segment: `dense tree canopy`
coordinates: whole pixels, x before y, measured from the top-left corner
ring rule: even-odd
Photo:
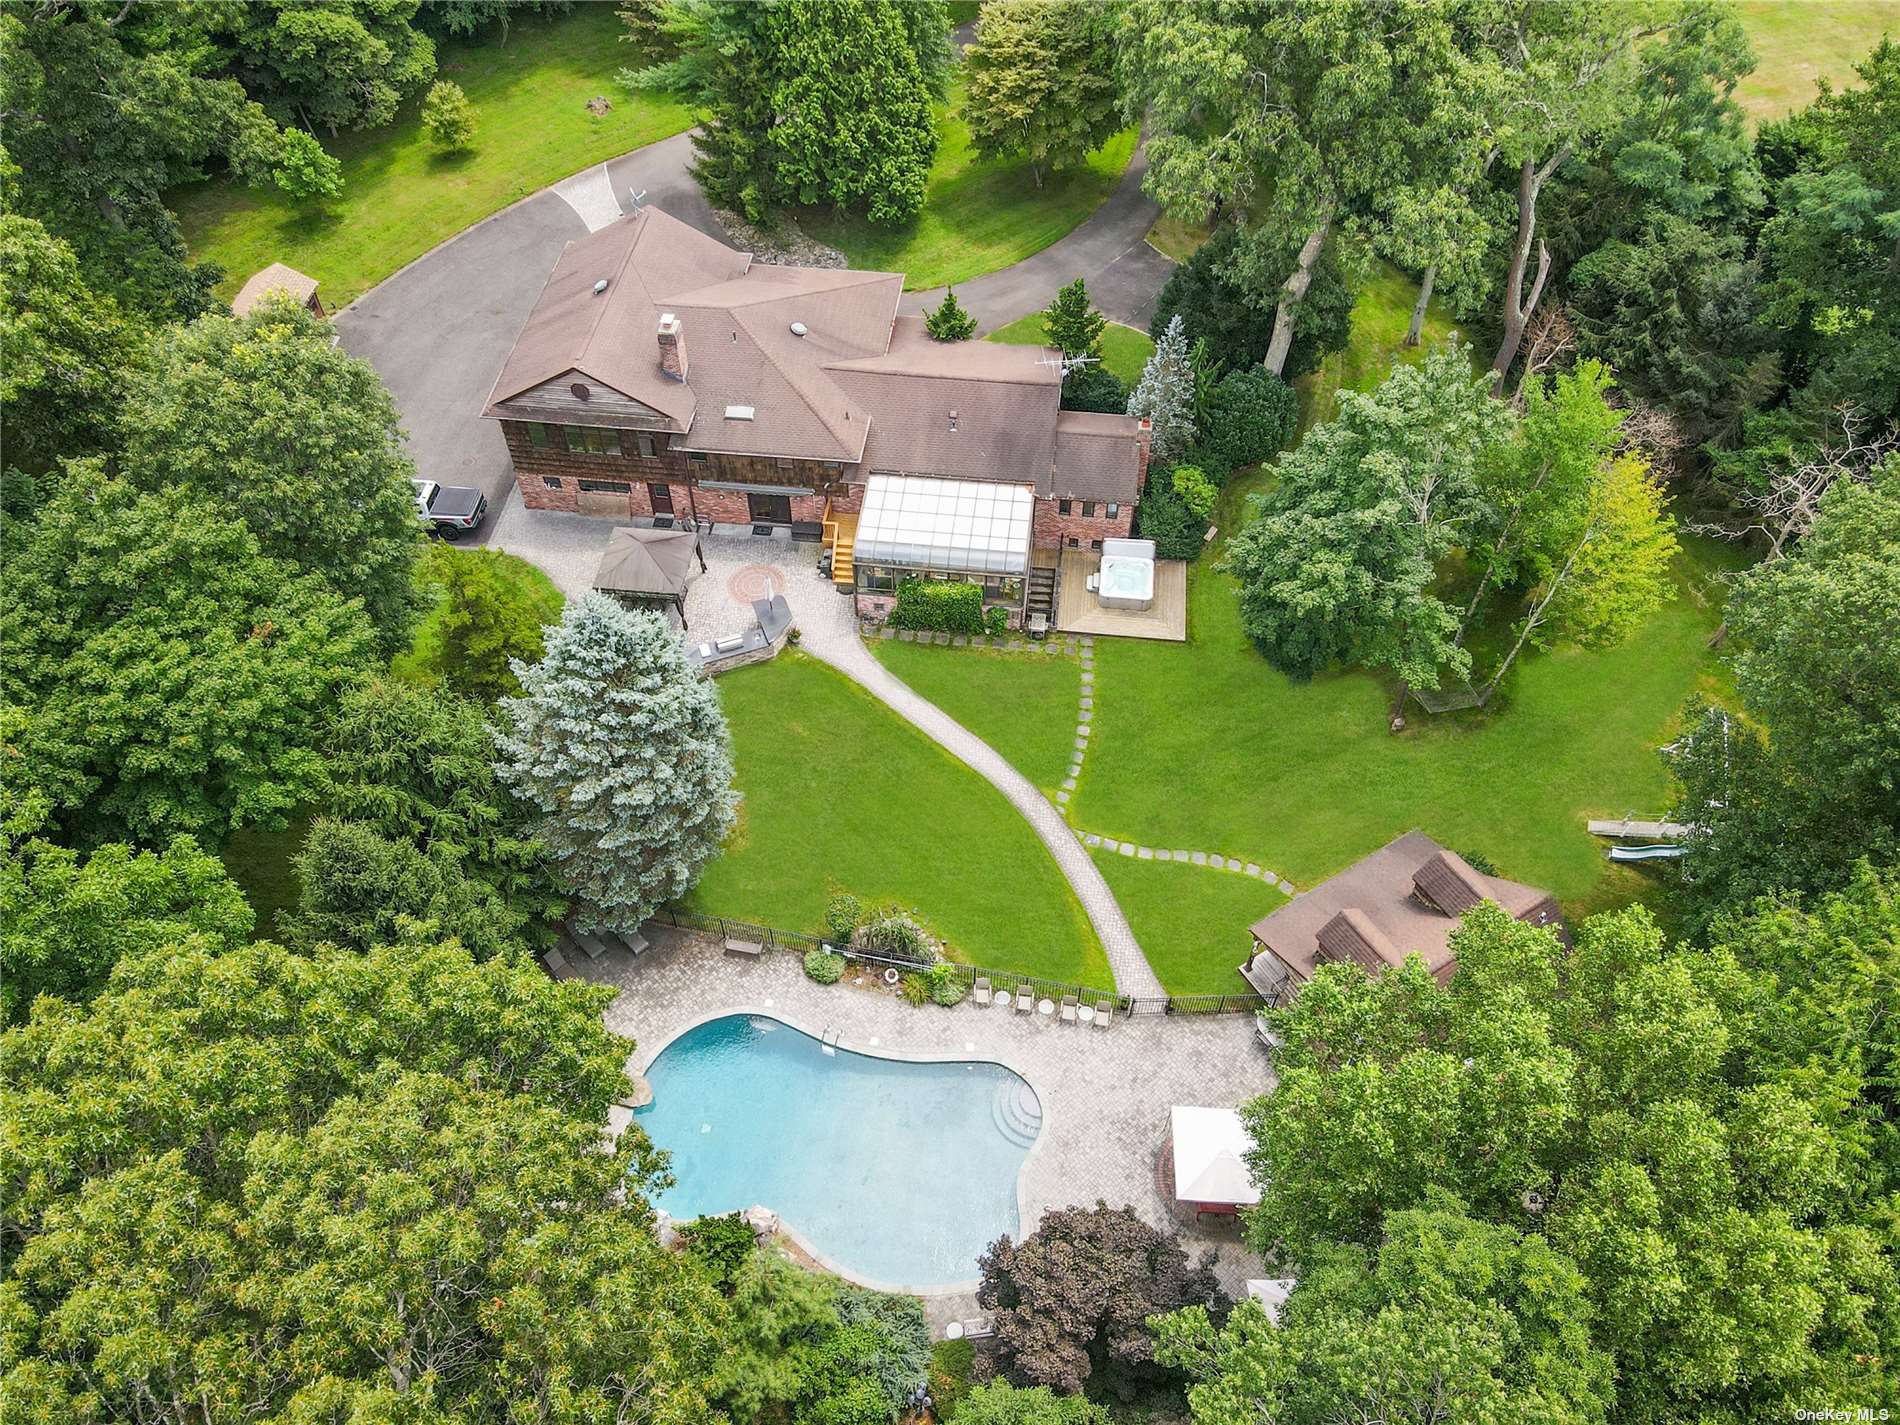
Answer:
[[[374,640],[362,612],[315,577],[267,556],[234,511],[203,505],[181,489],[144,494],[86,464],[69,466],[53,497],[30,521],[0,516],[0,536],[9,552],[8,578],[0,584],[0,715],[4,715],[15,783],[38,788],[66,833],[84,844],[123,838],[160,844],[181,831],[219,840],[234,826],[276,824],[320,790],[327,778],[317,744],[326,716],[372,654]]]
[[[1042,186],[1044,171],[1074,168],[1121,127],[1120,107],[1114,78],[1113,9],[1089,0],[991,0],[980,10],[975,43],[965,55],[966,84],[963,111],[975,149],[984,157],[1020,157],[1027,161],[1037,187]]]
[[[1260,363],[1272,339],[1274,311],[1250,285],[1230,272],[1240,237],[1236,228],[1225,224],[1185,262],[1176,266],[1157,297],[1149,333],[1157,338],[1176,314],[1182,317],[1191,343],[1206,342],[1212,359],[1228,367],[1241,368]],[[1347,270],[1334,246],[1320,254],[1309,286],[1295,313],[1292,343],[1281,374],[1288,380],[1316,369],[1327,354],[1345,347],[1349,338],[1353,297]]]
[[[362,956],[334,950],[303,958],[266,944],[224,952],[183,940],[119,962],[110,988],[85,1008],[44,1000],[29,1025],[0,1034],[9,1136],[0,1164],[8,1274],[0,1285],[11,1340],[0,1391],[8,1416],[138,1418],[152,1401],[190,1400],[193,1417],[212,1422],[316,1413],[367,1418],[538,1418],[603,1425],[707,1420],[706,1384],[720,1352],[723,1305],[686,1258],[663,1252],[652,1235],[647,1196],[663,1179],[660,1161],[636,1125],[601,1151],[609,1105],[626,1094],[626,1044],[601,1027],[605,989],[553,983],[536,969],[501,959],[477,967],[461,950],[414,940]]]
[[[235,11],[237,17],[230,39],[236,50],[235,69],[248,90],[279,122],[296,122],[334,134],[343,129],[368,128],[388,123],[403,100],[422,91],[436,74],[435,44],[415,25],[420,0],[335,0],[318,6],[291,0],[249,0]]]
[[[1734,922],[1720,949],[1671,948],[1642,909],[1599,915],[1578,929],[1575,950],[1489,906],[1470,912],[1454,940],[1459,972],[1444,988],[1415,960],[1375,981],[1353,966],[1327,966],[1290,1006],[1274,1013],[1279,1087],[1245,1111],[1258,1145],[1251,1164],[1264,1197],[1249,1230],[1256,1249],[1287,1256],[1301,1278],[1343,1242],[1374,1252],[1393,1239],[1399,1214],[1433,1206],[1435,1192],[1455,1194],[1475,1218],[1547,1240],[1555,1270],[1581,1272],[1591,1341],[1614,1361],[1619,1419],[1672,1420],[1696,1412],[1764,1419],[1807,1399],[1884,1399],[1894,1353],[1893,1266],[1878,1207],[1889,1181],[1866,1170],[1869,1121],[1884,1120],[1891,1098],[1861,1055],[1886,1033],[1864,1027],[1879,975],[1868,967],[1892,959],[1892,893],[1864,887],[1856,909],[1830,905],[1814,927],[1780,912]],[[1825,999],[1803,993],[1794,1004],[1777,1003],[1803,973],[1781,942],[1798,933],[1836,945],[1826,973],[1839,979],[1842,1021],[1861,1032],[1822,1066],[1811,1047],[1832,1039]],[[1568,1360],[1572,1381],[1596,1375],[1579,1359]]]
[[[149,491],[191,492],[248,526],[264,554],[311,572],[343,598],[361,600],[383,654],[405,645],[419,604],[413,573],[423,540],[410,481],[414,475],[393,400],[372,367],[336,346],[329,326],[295,303],[269,300],[242,319],[210,315],[162,336],[150,370],[133,382],[126,413],[126,477]]]

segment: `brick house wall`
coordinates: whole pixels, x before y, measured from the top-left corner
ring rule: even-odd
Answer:
[[[1134,504],[1118,504],[1116,516],[1108,517],[1106,503],[1094,502],[1095,515],[1091,517],[1082,513],[1088,506],[1081,500],[1060,501],[1039,497],[1033,504],[1032,543],[1038,547],[1091,549],[1094,541],[1128,537],[1133,527]],[[1062,513],[1061,507],[1066,502],[1070,513]]]

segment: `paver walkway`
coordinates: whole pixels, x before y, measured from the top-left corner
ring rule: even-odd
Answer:
[[[890,673],[862,644],[850,602],[817,573],[814,546],[717,532],[702,538],[708,568],[690,586],[684,612],[694,637],[715,637],[742,629],[750,618],[749,600],[771,591],[784,594],[801,634],[800,649],[830,664],[879,699],[995,786],[1035,831],[1079,898],[1106,952],[1117,989],[1124,994],[1158,999],[1166,993],[1096,865],[1058,809],[991,747]],[[496,522],[490,543],[541,566],[569,598],[588,590],[612,530],[611,522],[577,515],[526,511],[516,490]]]
[[[805,976],[796,953],[771,951],[758,959],[724,956],[713,939],[657,926],[648,928],[654,948],[636,960],[616,950],[578,970],[621,991],[604,1015],[609,1028],[637,1041],[628,1071],[642,1073],[671,1039],[704,1019],[731,1013],[764,1013],[853,1050],[893,1057],[976,1059],[1002,1063],[1024,1077],[1037,1094],[1044,1117],[1036,1145],[1023,1166],[1019,1187],[1019,1236],[1032,1232],[1045,1212],[1072,1205],[1129,1206],[1158,1229],[1180,1231],[1191,1254],[1214,1250],[1217,1271],[1230,1294],[1262,1270],[1231,1229],[1180,1223],[1154,1172],[1174,1104],[1233,1107],[1272,1089],[1275,1080],[1249,1015],[1141,1016],[1099,1029],[975,1005],[911,1007],[873,982],[820,986]],[[968,1292],[926,1299],[934,1323],[977,1314]]]

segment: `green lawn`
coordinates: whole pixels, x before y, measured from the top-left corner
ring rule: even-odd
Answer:
[[[969,131],[957,113],[962,85],[953,79],[948,103],[939,106],[940,137],[923,209],[912,222],[896,228],[875,225],[862,218],[808,209],[795,214],[801,228],[809,235],[844,252],[851,267],[905,273],[907,288],[915,290],[964,281],[1022,260],[1066,235],[1098,207],[1118,182],[1134,151],[1136,129],[1123,130],[1091,155],[1082,169],[1046,175],[1039,190],[1026,162],[978,159],[970,147]]]
[[[260,938],[282,938],[285,931],[278,918],[295,911],[299,897],[299,887],[292,863],[310,827],[308,816],[294,818],[282,832],[246,826],[230,835],[220,854],[226,871],[243,891],[256,916],[255,935]]]
[[[745,798],[731,846],[708,870],[690,901],[698,910],[796,930],[817,930],[829,895],[846,889],[869,901],[893,899],[917,910],[966,962],[1105,987],[1112,983],[1104,955],[1077,900],[1029,826],[990,785],[844,677],[807,656],[790,651],[772,662],[725,675],[717,684],[733,731],[739,785]]]
[[[1104,329],[1101,341],[1103,366],[1125,384],[1132,385],[1139,380],[1147,361],[1155,349],[1155,343],[1144,331],[1111,321]],[[989,334],[987,340],[1013,344],[1042,345],[1046,343],[1040,311],[1019,318]]]
[[[439,74],[462,85],[479,112],[475,150],[465,155],[444,158],[431,149],[417,119],[419,100],[406,105],[396,123],[380,129],[324,137],[325,146],[342,161],[345,187],[341,197],[321,207],[218,179],[174,191],[167,199],[179,215],[192,256],[216,261],[227,270],[219,295],[229,298],[248,275],[273,261],[282,261],[319,279],[324,304],[333,311],[434,246],[487,215],[591,164],[679,132],[691,124],[687,108],[668,99],[630,94],[613,77],[627,61],[613,5],[589,4],[552,20],[520,12],[505,36],[441,46]],[[584,107],[596,95],[609,99],[612,111],[596,118]]]
[[[1174,862],[1145,861],[1097,849],[1092,855],[1128,920],[1149,963],[1171,994],[1253,993],[1236,968],[1251,954],[1254,946],[1246,928],[1287,901],[1287,897],[1265,883],[1238,872]]]
[[[1453,328],[1452,316],[1436,299],[1429,305],[1419,347],[1407,349],[1402,345],[1418,293],[1418,281],[1385,262],[1376,263],[1355,298],[1350,341],[1345,348],[1326,357],[1318,369],[1294,380],[1301,399],[1301,432],[1315,422],[1327,420],[1337,411],[1336,391],[1342,387],[1366,391],[1382,379],[1395,359],[1419,361],[1431,345],[1444,338]]]
[[[1741,0],[1738,10],[1759,58],[1756,70],[1739,84],[1736,97],[1754,120],[1774,119],[1808,103],[1818,91],[1816,81],[1825,76],[1837,85],[1857,82],[1852,66],[1876,45],[1884,33],[1900,39],[1900,6],[1892,0]]]
[[[1052,794],[1064,779],[1075,739],[1080,682],[1079,661],[1066,655],[1014,653],[873,640],[868,647],[894,675],[986,742],[1035,785]]]
[[[1206,223],[1190,223],[1164,214],[1153,224],[1145,240],[1160,252],[1178,262],[1185,262],[1208,241],[1212,230]]]
[[[1685,540],[1678,598],[1621,648],[1599,653],[1564,650],[1523,660],[1490,710],[1430,718],[1412,709],[1403,735],[1387,731],[1390,691],[1383,681],[1363,673],[1334,674],[1300,685],[1269,669],[1242,632],[1232,583],[1205,558],[1190,573],[1190,640],[1184,645],[1110,639],[1098,641],[1094,743],[1073,805],[1077,824],[1155,845],[1201,848],[1260,862],[1304,889],[1414,826],[1456,848],[1482,852],[1509,876],[1551,888],[1573,912],[1618,902],[1643,891],[1639,874],[1609,865],[1583,825],[1588,816],[1658,813],[1666,806],[1667,779],[1654,749],[1669,738],[1678,709],[1691,690],[1720,691],[1722,670],[1706,648],[1723,597],[1713,571],[1735,563],[1729,548]],[[1261,483],[1257,476],[1231,486],[1218,522],[1231,529],[1240,497]]]

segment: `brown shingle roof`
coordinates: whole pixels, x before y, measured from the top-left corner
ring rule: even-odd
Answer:
[[[246,280],[231,304],[233,313],[242,318],[269,294],[283,294],[300,303],[307,303],[319,285],[317,280],[279,262],[271,264]]]
[[[1377,972],[1363,955],[1369,950],[1385,966],[1398,966],[1409,952],[1422,955],[1428,968],[1442,979],[1456,967],[1449,940],[1459,921],[1426,905],[1414,894],[1414,878],[1421,868],[1451,854],[1425,834],[1412,830],[1291,901],[1251,927],[1252,936],[1303,981],[1311,978],[1318,964],[1330,959],[1351,959]],[[1561,926],[1554,900],[1547,891],[1502,878],[1483,876],[1455,857],[1483,888],[1479,898],[1494,901],[1520,921]]]
[[[485,415],[537,419],[517,398],[573,371],[662,413],[692,450],[840,462],[862,479],[872,470],[1033,484],[1039,493],[1133,502],[1139,467],[1137,423],[1130,417],[1060,413],[1060,370],[1048,349],[982,342],[940,343],[929,338],[919,317],[895,317],[903,280],[896,274],[760,265],[654,208],[646,208],[568,246],[502,369]],[[687,366],[684,383],[661,374],[656,332],[663,313],[678,317]],[[727,415],[738,407],[750,408],[749,420]]]
[[[1450,851],[1441,849],[1421,865],[1413,874],[1413,888],[1431,906],[1448,915],[1457,916],[1493,895],[1487,880],[1461,857]]]

